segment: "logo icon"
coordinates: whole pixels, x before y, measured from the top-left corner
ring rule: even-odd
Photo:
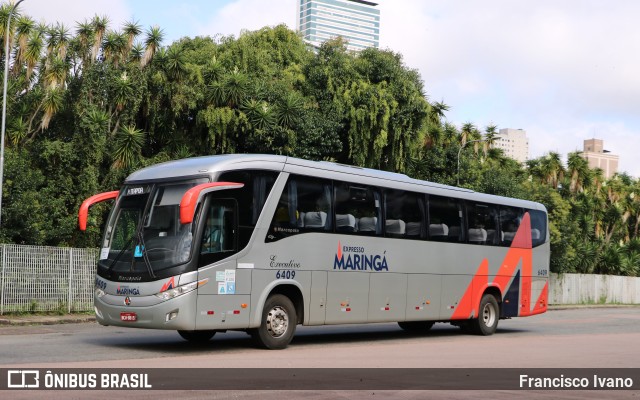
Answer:
[[[128,306],[131,304],[131,300],[129,296],[127,296],[126,298],[125,296],[124,303],[127,307]]]
[[[39,370],[8,370],[7,381],[7,388],[39,388]]]

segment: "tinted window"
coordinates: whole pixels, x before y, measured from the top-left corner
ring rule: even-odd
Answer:
[[[424,236],[425,231],[424,226],[424,196],[419,194],[397,190],[389,190],[385,192],[385,236],[390,237],[411,238],[418,239]]]
[[[523,214],[523,210],[519,208],[502,206],[500,209],[500,223],[501,233],[500,244],[504,246],[511,246],[513,240],[522,220]]]
[[[381,201],[379,191],[374,188],[362,185],[336,182],[335,187],[335,222],[336,232],[341,233],[356,233],[360,235],[382,235]]]
[[[300,233],[318,231],[328,231],[332,230],[331,207],[331,182],[326,180],[295,176],[291,175],[281,195],[275,212],[273,216],[271,226],[266,241],[272,241]]]
[[[497,206],[479,203],[467,202],[467,206],[468,242],[474,244],[487,244],[492,245],[499,244],[497,239],[498,225],[498,213]]]
[[[233,182],[245,184],[242,188],[234,190],[234,194],[237,198],[239,209],[244,211],[238,214],[239,224],[239,248],[244,248],[247,244],[252,234],[267,197],[269,194],[278,175],[278,172],[271,171],[249,170],[239,170],[235,171],[224,172],[219,176],[218,181],[223,182]]]
[[[531,223],[531,229],[532,247],[535,247],[545,243],[546,239],[547,225],[547,215],[545,212],[536,210],[529,210],[530,217]]]
[[[464,241],[464,237],[462,215],[462,210],[461,201],[455,199],[436,196],[429,196],[429,221],[428,236],[430,240],[456,242],[460,242]]]

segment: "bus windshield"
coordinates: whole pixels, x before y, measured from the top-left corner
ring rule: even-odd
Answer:
[[[126,185],[122,191],[119,200],[110,217],[106,227],[100,259],[100,265],[116,272],[141,273],[148,273],[152,276],[158,271],[185,263],[190,260],[193,244],[193,223],[181,224],[179,217],[179,206],[182,197],[188,189],[207,181],[203,179],[185,182],[148,185]]]

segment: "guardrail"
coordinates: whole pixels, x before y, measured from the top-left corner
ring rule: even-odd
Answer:
[[[67,248],[3,244],[0,247],[0,315],[9,312],[72,312],[91,311],[93,307],[93,293],[98,249]],[[549,304],[640,304],[640,277],[578,274],[551,274],[550,279]]]

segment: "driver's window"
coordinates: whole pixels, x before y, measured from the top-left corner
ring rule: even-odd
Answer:
[[[200,249],[201,261],[201,265],[209,264],[227,257],[236,252],[237,248],[237,202],[233,199],[220,199],[212,198],[205,212],[203,218],[203,230]]]

